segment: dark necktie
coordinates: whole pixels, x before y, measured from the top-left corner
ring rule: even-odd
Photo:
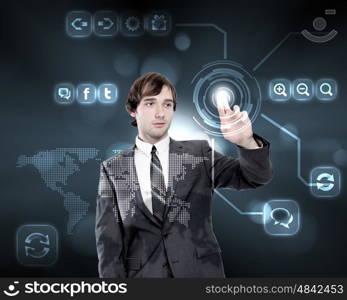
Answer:
[[[156,154],[156,148],[154,145],[151,152],[152,157],[151,158],[150,177],[151,181],[152,203],[153,215],[157,217],[162,222],[165,208],[166,191],[165,186],[164,176],[163,176],[161,164],[157,155]]]

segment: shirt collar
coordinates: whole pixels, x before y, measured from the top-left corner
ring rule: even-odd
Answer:
[[[140,140],[138,136],[137,136],[135,141],[136,147],[147,155],[151,155],[153,144],[148,143],[141,140]],[[155,144],[154,144],[159,154],[169,150],[170,137],[167,135],[166,137]]]

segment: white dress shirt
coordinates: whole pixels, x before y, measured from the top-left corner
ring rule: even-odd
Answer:
[[[153,145],[140,140],[137,135],[135,143],[136,145],[134,156],[136,170],[142,196],[144,203],[149,210],[149,211],[153,213],[152,206],[152,194],[150,178],[150,173],[151,153]],[[168,173],[169,153],[169,149],[170,137],[168,136],[163,139],[154,145],[156,148],[156,153],[160,161],[164,178],[166,190],[168,185]]]

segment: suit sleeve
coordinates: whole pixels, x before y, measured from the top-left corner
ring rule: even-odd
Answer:
[[[252,136],[263,143],[263,148],[253,149],[246,149],[238,146],[239,157],[237,158],[222,155],[216,151],[213,152],[207,141],[203,141],[203,155],[208,158],[206,161],[207,170],[212,182],[212,188],[233,188],[239,190],[256,188],[265,184],[271,180],[273,172],[269,154],[270,143],[263,138],[255,134]]]
[[[99,276],[102,278],[110,278],[118,277],[125,278],[126,276],[122,257],[123,253],[123,237],[121,224],[121,220],[118,209],[116,195],[111,182],[109,178],[105,167],[102,162],[100,169],[100,176],[96,207],[96,222],[95,226],[96,244],[97,252],[99,261],[98,266]]]

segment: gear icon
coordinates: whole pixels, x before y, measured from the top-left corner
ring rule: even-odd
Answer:
[[[125,21],[125,25],[127,29],[128,30],[132,32],[138,31],[140,29],[141,23],[138,17],[134,16],[129,16]]]

